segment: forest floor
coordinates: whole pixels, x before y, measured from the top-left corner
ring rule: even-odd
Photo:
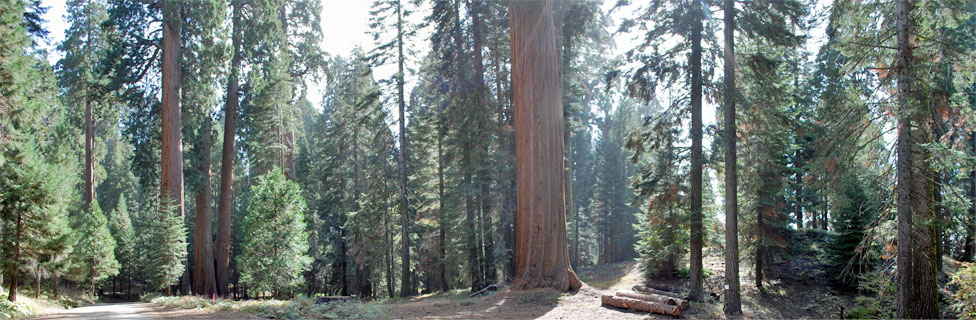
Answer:
[[[633,286],[639,284],[668,288],[673,292],[687,294],[688,278],[655,279],[643,281],[638,261],[627,261],[581,268],[577,272],[585,286],[575,294],[544,290],[517,292],[503,288],[498,292],[484,296],[470,297],[470,291],[462,290],[418,297],[407,300],[396,300],[385,303],[386,312],[395,319],[622,319],[674,318],[669,316],[627,311],[601,306],[600,296],[604,294],[613,294],[617,291],[630,291]],[[841,309],[852,310],[858,293],[839,290],[834,287],[827,270],[824,254],[827,238],[825,232],[813,231],[802,233],[802,251],[772,258],[764,293],[757,290],[750,260],[743,259],[740,265],[740,275],[743,318],[784,319],[811,319],[840,318]],[[705,264],[705,297],[703,302],[692,302],[689,309],[683,312],[682,318],[695,319],[708,319],[725,318],[721,299],[724,283],[724,261],[718,247],[706,251]]]
[[[172,308],[143,302],[128,302],[126,303],[114,303],[98,304],[65,310],[59,312],[46,314],[36,319],[43,320],[66,319],[88,320],[103,319],[223,319],[264,319],[256,316],[232,312],[211,312],[200,310]]]

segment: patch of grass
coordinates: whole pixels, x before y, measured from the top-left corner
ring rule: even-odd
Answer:
[[[181,297],[156,297],[148,300],[152,303],[175,308],[202,310],[214,312],[219,311],[227,311],[245,313],[275,319],[384,319],[389,318],[378,305],[362,303],[358,301],[346,302],[334,302],[316,305],[316,297],[300,297],[290,300],[256,300],[236,301],[220,299],[215,302],[205,298],[193,296],[185,296]]]

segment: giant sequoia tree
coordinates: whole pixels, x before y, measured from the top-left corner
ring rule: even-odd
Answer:
[[[522,289],[549,287],[561,291],[578,290],[582,284],[570,267],[565,224],[565,213],[563,197],[563,131],[561,89],[558,85],[558,52],[555,45],[555,30],[552,16],[553,0],[538,2],[518,2],[510,4],[513,96],[515,109],[516,155],[518,186],[518,219],[516,251],[516,274],[513,288]]]

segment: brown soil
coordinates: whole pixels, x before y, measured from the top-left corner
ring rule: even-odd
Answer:
[[[60,319],[83,319],[87,320],[102,319],[220,319],[264,319],[256,316],[230,312],[220,312],[216,313],[198,310],[178,309],[165,307],[148,303],[113,303],[111,304],[99,304],[65,310],[57,313],[43,315],[37,319],[47,320]]]
[[[670,316],[628,311],[601,306],[600,299],[601,294],[612,294],[616,291],[630,291],[635,284],[647,284],[658,287],[670,287],[673,292],[687,294],[687,278],[654,279],[643,283],[637,261],[624,262],[583,268],[577,272],[585,284],[581,290],[574,294],[541,289],[529,291],[512,291],[507,289],[485,296],[470,298],[470,292],[463,290],[414,298],[407,301],[396,301],[385,304],[387,313],[395,319],[674,319]],[[826,277],[811,270],[822,266],[798,266],[792,262],[778,262],[773,268],[778,278],[768,282],[766,292],[762,294],[756,289],[751,269],[743,265],[740,275],[742,291],[743,318],[809,319],[838,318],[840,306],[851,307],[852,295],[837,292],[830,287]],[[709,319],[724,318],[720,297],[724,286],[724,264],[721,256],[710,255],[705,258],[705,268],[711,273],[705,280],[705,302],[691,302],[691,307],[683,312],[682,318],[697,319]]]

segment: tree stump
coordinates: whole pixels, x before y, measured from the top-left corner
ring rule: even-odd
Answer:
[[[624,297],[617,297],[609,295],[602,295],[601,301],[603,305],[617,308],[662,314],[666,315],[679,316],[681,315],[681,309],[675,305],[670,305],[654,302]]]

